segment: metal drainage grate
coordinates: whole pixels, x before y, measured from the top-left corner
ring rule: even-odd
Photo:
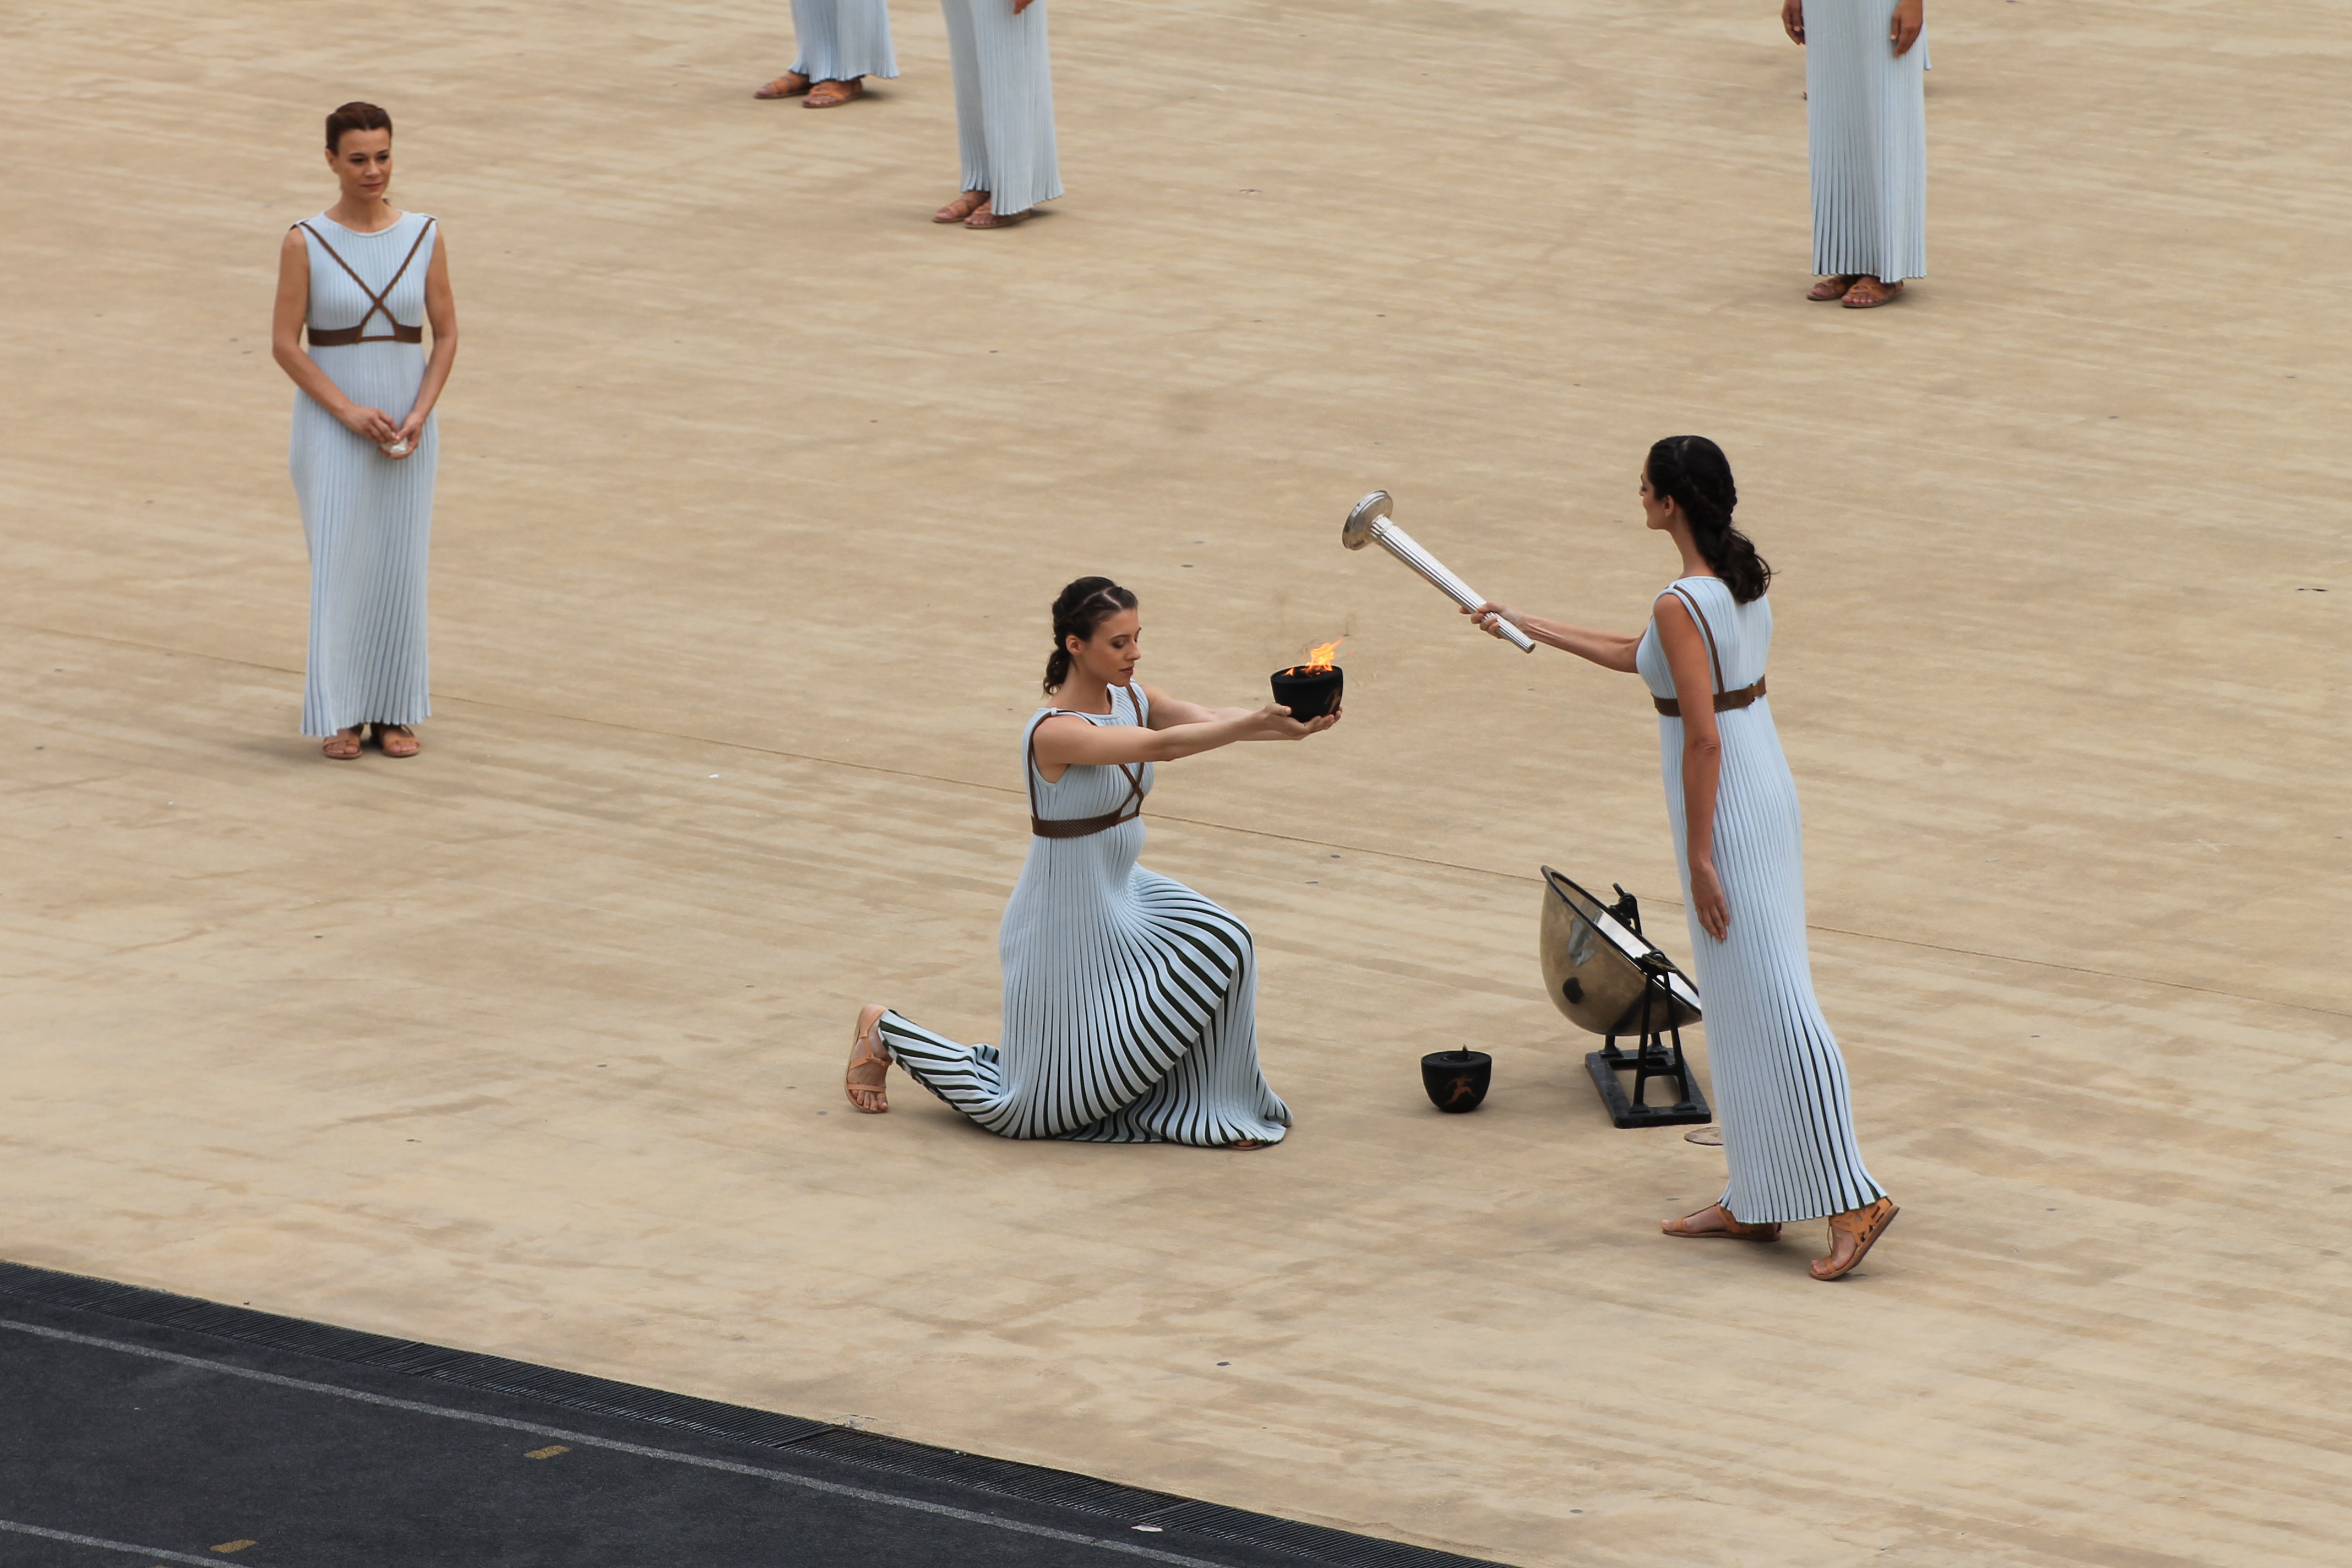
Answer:
[[[481,1353],[464,1352],[0,1260],[0,1297],[81,1310],[487,1391],[531,1398],[572,1409],[642,1421],[772,1449],[786,1448],[869,1469],[946,1481],[1005,1498],[1055,1506],[1127,1523],[1275,1548],[1333,1568],[1503,1568],[1493,1563],[1134,1488],[1076,1474],[925,1445],[830,1424],[646,1388]]]

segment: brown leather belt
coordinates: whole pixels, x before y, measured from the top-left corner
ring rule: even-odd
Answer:
[[[1766,694],[1766,680],[1760,678],[1754,685],[1738,690],[1715,693],[1713,700],[1714,711],[1720,712],[1745,708]],[[1659,713],[1670,717],[1681,717],[1681,707],[1677,700],[1653,697],[1654,704]]]
[[[424,336],[422,325],[411,326],[394,321],[390,333],[379,332],[363,335],[362,326],[339,329],[309,329],[307,334],[310,346],[342,346],[365,342],[422,343]]]
[[[1115,812],[1094,817],[1076,819],[1045,819],[1032,816],[1033,836],[1055,839],[1077,838],[1107,831],[1140,817],[1139,808],[1133,811]]]

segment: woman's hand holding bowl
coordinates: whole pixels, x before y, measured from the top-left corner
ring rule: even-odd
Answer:
[[[1281,704],[1270,704],[1254,715],[1258,732],[1257,738],[1295,741],[1327,730],[1339,721],[1344,709],[1339,709],[1311,721],[1301,721],[1290,716],[1290,709]]]

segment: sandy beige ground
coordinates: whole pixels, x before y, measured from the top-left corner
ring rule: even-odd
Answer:
[[[832,1418],[1533,1564],[2326,1564],[2352,1535],[2343,1195],[2352,1190],[2345,397],[2346,36],[2336,6],[1937,0],[1930,279],[1889,311],[1807,306],[1801,66],[1766,4],[1056,4],[1067,200],[1023,230],[974,235],[922,221],[955,182],[939,17],[901,10],[902,80],[824,115],[746,95],[788,59],[783,5],[178,5],[7,3],[0,221],[6,985],[2,1255]],[[1642,447],[1684,428],[1722,439],[1780,581],[1773,702],[1806,798],[1818,981],[1852,1058],[1869,1155],[1906,1211],[1866,1275],[1833,1289],[1804,1279],[1808,1241],[1735,1254],[1662,1241],[1653,1222],[1711,1196],[1719,1158],[1676,1138],[1611,1130],[1534,978],[1537,863],[1644,891],[1681,952],[1647,705],[1628,680],[1470,638],[1394,563],[1336,548],[1345,504],[1375,484],[1474,583],[1533,607],[1630,627],[1671,563],[1632,523]],[[1240,700],[1308,639],[1349,631],[1350,717],[1328,740],[1167,769],[1148,858],[1249,919],[1264,948],[1265,1060],[1299,1129],[1268,1155],[1000,1143],[905,1091],[887,1120],[848,1115],[835,1086],[846,1021],[871,996],[952,1031],[992,1032],[994,921],[1024,847],[1013,754],[1056,585],[1099,568],[1144,593],[1158,682]],[[277,235],[324,203],[317,116],[358,94],[400,117],[403,198],[446,225],[466,335],[445,425],[435,584],[436,711],[421,761],[331,765],[296,735],[307,580],[265,327]],[[1489,1109],[1443,1120],[1420,1101],[1413,1057],[1468,1038],[1499,1053]]]

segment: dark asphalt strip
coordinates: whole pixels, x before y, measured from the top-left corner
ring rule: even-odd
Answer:
[[[84,1551],[143,1554],[152,1562],[334,1564],[468,1561],[438,1555],[428,1543],[465,1551],[460,1536],[496,1562],[1088,1563],[1118,1559],[1226,1568],[1221,1561],[709,1455],[631,1442],[570,1427],[387,1395],[15,1319],[0,1319],[0,1330],[52,1346],[41,1392],[11,1385],[11,1448],[22,1449],[37,1436],[27,1418],[38,1412],[37,1452],[6,1454],[1,1498],[31,1501],[31,1492],[62,1493],[56,1500],[76,1517],[21,1517],[27,1510],[6,1506],[0,1528],[24,1542],[44,1540],[81,1549],[63,1561],[85,1561]],[[649,1493],[614,1510],[614,1489],[648,1492],[628,1473],[581,1479],[556,1490],[588,1495],[467,1498],[489,1465],[553,1479],[531,1457],[560,1461],[562,1452],[615,1454],[864,1506],[811,1520],[807,1508],[779,1510],[735,1492],[656,1483]],[[303,1409],[237,1409],[253,1402],[223,1397],[215,1378],[531,1438],[489,1451],[325,1421]],[[300,1552],[280,1529],[284,1550],[263,1550],[263,1542],[214,1557],[120,1542],[113,1520],[147,1513],[158,1527],[139,1535],[185,1541],[241,1528],[235,1520],[349,1511],[292,1532],[331,1551],[325,1557]],[[318,1463],[289,1473],[288,1454],[256,1453],[299,1429],[301,1448]],[[163,1453],[125,1453],[125,1437],[161,1438],[177,1477],[157,1477]],[[238,1469],[270,1471],[278,1483],[240,1500]],[[858,1527],[873,1509],[891,1510],[917,1529]],[[133,1357],[167,1377],[109,1375]],[[388,1511],[390,1536],[353,1515]],[[657,1537],[631,1542],[625,1558],[611,1554],[625,1537]],[[425,1468],[449,1473],[405,1477],[387,1473]],[[131,1463],[100,1481],[109,1458]],[[539,1527],[515,1511],[554,1514]],[[490,1530],[465,1527],[484,1509]]]

